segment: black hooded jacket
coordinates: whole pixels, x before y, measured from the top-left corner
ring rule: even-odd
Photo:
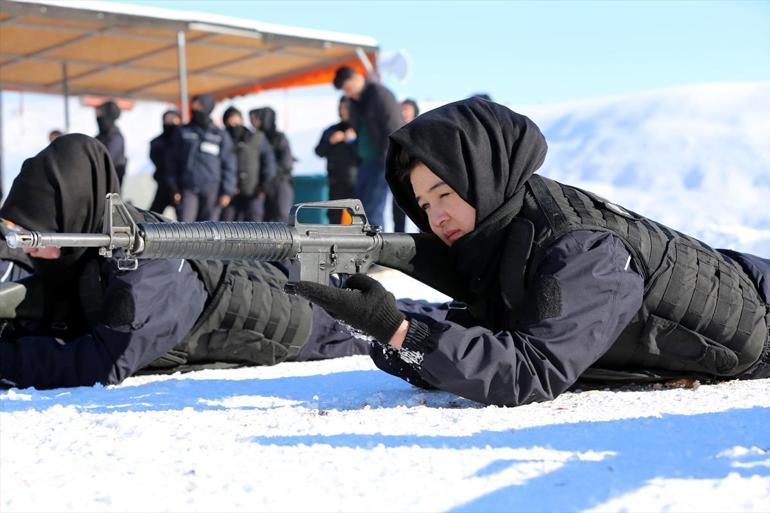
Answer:
[[[531,120],[493,102],[475,98],[450,104],[424,114],[391,135],[385,175],[399,205],[424,232],[430,230],[426,215],[417,205],[407,171],[399,168],[409,160],[404,154],[421,161],[476,210],[476,228],[448,248],[455,272],[448,279],[455,290],[462,289],[467,309],[438,309],[406,314],[411,323],[401,353],[373,351],[375,362],[385,370],[410,378],[412,382],[443,389],[486,404],[513,405],[552,399],[570,387],[611,348],[642,305],[645,289],[644,277],[638,272],[638,264],[622,239],[607,230],[575,229],[538,249],[537,262],[533,260],[533,225],[521,212],[533,200],[529,180],[543,162],[547,148],[542,134]],[[405,361],[412,369],[403,373]]]
[[[240,111],[231,106],[223,113],[223,122],[232,139],[237,160],[239,194],[250,198],[263,190],[276,174],[277,170],[274,152],[265,134],[260,131],[253,132],[243,125],[227,126],[227,122],[230,116],[234,114],[241,115]]]
[[[0,328],[0,386],[48,388],[118,383],[138,371],[148,369],[177,369],[183,365],[271,365],[296,356],[311,337],[315,345],[304,357],[332,356],[348,351],[358,352],[358,345],[338,334],[327,314],[324,324],[328,329],[309,337],[314,316],[306,299],[285,293],[286,272],[278,265],[265,262],[233,261],[140,260],[135,271],[119,271],[113,260],[100,257],[94,250],[63,250],[59,260],[34,259],[35,278],[42,286],[45,303],[33,316],[7,321]],[[106,194],[117,190],[117,178],[104,146],[83,135],[62,136],[38,155],[26,161],[12,187],[0,214],[20,226],[40,231],[98,233],[102,231]],[[143,223],[165,222],[159,215],[127,206],[135,221]]]
[[[277,166],[277,177],[290,177],[294,166],[294,159],[287,136],[276,128],[276,113],[272,108],[266,107],[261,108],[254,109],[249,112],[251,117],[255,117],[260,120],[260,130],[264,133],[273,149]]]
[[[97,122],[99,130],[95,138],[106,147],[111,157],[120,183],[122,183],[127,166],[127,159],[125,155],[125,144],[123,136],[116,124],[117,119],[120,117],[121,110],[115,102],[111,101],[107,101],[100,106],[101,115],[97,116]]]
[[[0,341],[0,378],[8,384],[45,388],[119,382],[172,349],[188,334],[202,311],[207,295],[203,285],[188,262],[177,260],[142,261],[135,272],[117,272],[113,262],[103,259],[92,249],[63,248],[61,258],[54,260],[33,259],[36,274],[42,279],[46,300],[40,321],[13,322],[4,329]],[[49,232],[98,233],[102,230],[106,193],[118,191],[118,180],[106,149],[94,139],[80,134],[61,136],[39,154],[25,161],[0,211],[0,215],[24,228]]]

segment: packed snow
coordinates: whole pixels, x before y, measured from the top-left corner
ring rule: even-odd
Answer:
[[[367,356],[327,361],[131,378],[119,386],[49,390],[10,390],[0,394],[0,511],[423,511],[770,511],[770,380],[732,381],[686,388],[652,386],[611,389],[574,389],[551,402],[512,408],[485,407],[447,393],[423,391],[375,369]],[[770,83],[691,86],[559,105],[511,107],[537,121],[551,146],[542,173],[591,190],[712,244],[770,256]],[[292,92],[236,99],[242,110],[265,104],[274,105],[300,159],[298,173],[322,173],[323,163],[311,154],[321,129],[334,121],[336,97],[313,92],[303,95]],[[34,95],[19,97],[4,93],[6,190],[22,159],[42,148],[54,112],[53,101]],[[157,133],[164,105],[139,103],[119,121],[128,141],[130,182],[125,192],[141,205],[151,194],[141,184],[150,182],[146,143]],[[444,296],[392,271],[376,275],[397,296],[441,301]],[[73,128],[86,133],[96,132],[92,110],[73,105]]]
[[[376,370],[365,356],[310,363],[287,363],[271,368],[202,371],[185,375],[131,378],[119,386],[46,391],[10,390],[2,396],[0,443],[0,508],[4,511],[677,511],[767,511],[770,495],[770,380],[731,382],[688,389],[618,391],[600,390],[568,392],[552,402],[513,408],[484,407],[442,392],[425,392]]]

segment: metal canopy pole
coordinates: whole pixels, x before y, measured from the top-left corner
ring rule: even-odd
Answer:
[[[355,52],[359,60],[362,64],[366,70],[367,74],[370,78],[375,80],[379,80],[379,76],[376,74],[371,62],[368,57],[364,51],[361,47],[356,47]]]
[[[64,108],[64,132],[69,134],[70,130],[70,123],[69,100],[69,92],[68,77],[67,62],[63,60],[62,65],[62,84],[63,88]]]
[[[182,122],[185,124],[189,122],[188,96],[187,85],[186,62],[186,43],[185,32],[181,30],[177,32],[178,67],[179,89],[179,106]]]
[[[3,158],[4,154],[3,141],[3,92],[4,91],[0,90],[0,201],[4,198],[3,178]]]

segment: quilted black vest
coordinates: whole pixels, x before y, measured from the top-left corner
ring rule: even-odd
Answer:
[[[597,368],[616,370],[647,369],[702,374],[723,377],[737,376],[752,366],[759,359],[768,336],[765,304],[751,279],[736,262],[700,241],[621,207],[589,192],[536,175],[528,181],[528,193],[519,216],[534,223],[535,231],[527,269],[530,279],[548,246],[558,238],[573,230],[593,230],[610,232],[624,242],[645,282],[643,305],[612,347],[596,364]]]

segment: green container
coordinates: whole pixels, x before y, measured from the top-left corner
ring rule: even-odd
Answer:
[[[326,174],[317,174],[313,175],[293,175],[295,203],[322,201],[328,200],[329,190]],[[304,223],[324,224],[328,224],[328,219],[326,215],[326,209],[303,209],[300,221]]]

